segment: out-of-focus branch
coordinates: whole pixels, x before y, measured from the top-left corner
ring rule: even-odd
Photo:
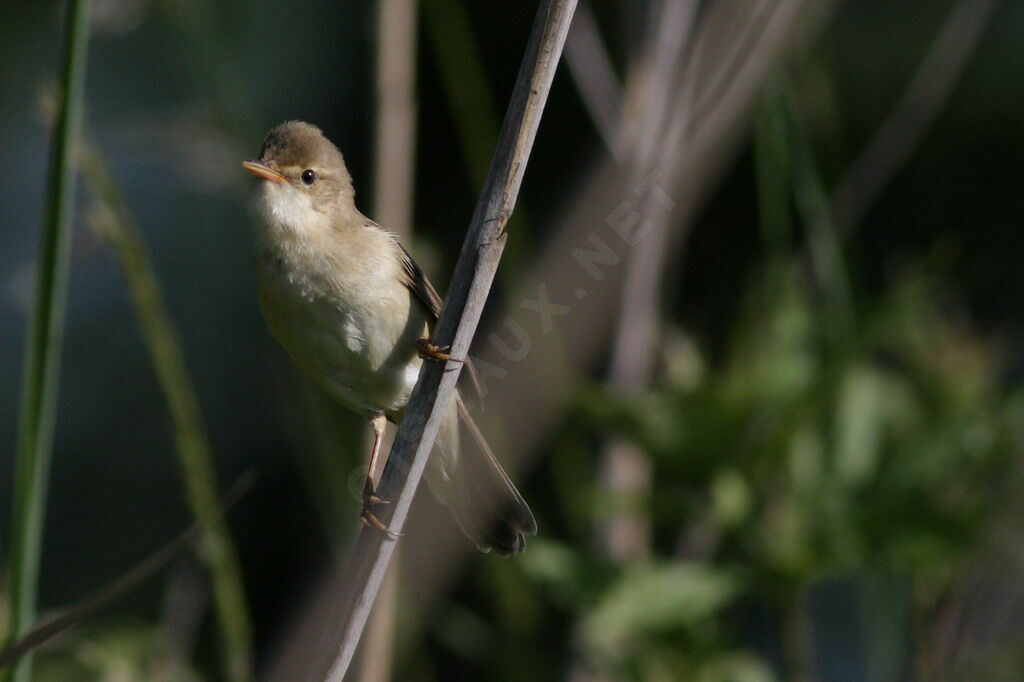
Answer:
[[[401,554],[399,553],[386,574],[368,622],[363,645],[359,650],[357,665],[359,682],[386,682],[392,679],[394,664],[398,620],[397,615]]]
[[[700,117],[708,107],[713,107],[726,84],[730,82],[736,71],[750,63],[746,58],[760,31],[768,30],[771,14],[785,4],[779,0],[753,0],[752,4],[747,2],[741,11],[731,18],[719,14],[714,20],[733,23],[734,39],[724,43],[712,38],[717,32],[712,30],[704,31],[696,43],[688,62],[687,72],[684,79],[691,87],[682,94],[691,101],[687,109],[693,117]],[[713,64],[715,68],[706,68],[702,71],[698,67],[705,63]]]
[[[652,7],[647,34],[651,36],[629,83],[628,100],[633,119],[623,124],[633,129],[620,135],[620,140],[633,142],[628,150],[631,184],[638,187],[650,176],[659,177],[676,164],[682,147],[664,148],[657,145],[675,108],[670,95],[679,79],[683,56],[694,25],[698,4],[693,0],[667,0]],[[658,350],[660,292],[666,258],[666,237],[672,202],[663,193],[646,192],[639,203],[638,217],[641,226],[635,246],[630,252],[613,340],[608,382],[610,389],[623,394],[636,393],[648,384]],[[615,437],[604,445],[598,464],[598,485],[603,491],[598,498],[611,501],[612,509],[602,510],[595,529],[595,542],[599,552],[614,561],[624,561],[646,555],[650,550],[650,522],[643,505],[651,485],[652,467],[645,454],[633,444]]]
[[[187,499],[192,515],[197,521],[211,517],[217,508],[217,484],[212,452],[205,433],[198,401],[185,361],[178,334],[172,322],[144,243],[123,201],[119,189],[98,148],[88,143],[82,149],[80,165],[85,182],[97,200],[97,210],[92,217],[92,227],[113,249],[121,265],[129,288],[142,335],[152,360],[173,424],[173,433]],[[201,548],[199,555],[210,574],[213,596],[223,641],[224,667],[227,680],[243,682],[252,678],[251,626],[237,552],[226,521],[218,517],[200,528]]]
[[[618,159],[623,155],[619,143],[619,130],[622,94],[609,54],[601,38],[600,30],[589,3],[583,2],[578,6],[566,45],[566,61],[584,104],[607,149]]]
[[[575,0],[545,0],[540,6],[486,182],[472,220],[432,339],[437,345],[450,346],[453,357],[465,357],[483,310],[506,239],[505,225],[512,212],[575,7]],[[391,501],[379,516],[395,535],[400,534],[447,407],[454,394],[461,364],[449,362],[443,368],[437,363],[424,363],[381,479],[380,496]],[[371,528],[363,528],[354,548],[346,572],[349,591],[343,603],[337,652],[325,678],[333,682],[341,682],[347,670],[395,548],[395,538]]]
[[[696,63],[689,63],[677,99],[680,107],[679,115],[673,117],[663,142],[665,146],[685,145],[679,164],[661,182],[674,189],[675,218],[685,223],[691,218],[712,179],[716,177],[747,127],[751,107],[767,74],[792,45],[793,37],[816,29],[830,13],[833,1],[813,2],[809,0],[776,0],[769,10],[765,10],[762,24],[757,32],[736,28],[732,23],[741,10],[732,3],[713,4],[706,13],[694,47]],[[718,96],[710,99],[702,88],[695,97],[692,90],[703,82],[720,82],[719,72],[728,67],[706,65],[701,46],[717,42],[727,43],[738,38],[731,33],[742,33],[742,38],[748,42],[731,78],[727,80]],[[669,238],[670,247],[686,235],[686,230],[678,230]],[[736,48],[728,46],[723,48],[727,53]],[[709,76],[703,71],[714,71],[715,75]]]
[[[951,11],[898,104],[887,117],[873,138],[856,159],[833,193],[832,210],[839,233],[846,234],[861,221],[867,208],[874,202],[895,173],[906,161],[947,100],[992,16],[997,4],[996,0],[960,0]]]
[[[651,4],[647,24],[647,39],[637,61],[629,69],[624,97],[623,116],[619,129],[620,145],[629,151],[629,166],[634,176],[647,173],[656,160],[677,150],[671,150],[661,144],[667,123],[674,115],[683,113],[682,106],[672,98],[682,90],[695,87],[696,83],[687,80],[682,70],[690,61],[687,55],[694,30],[699,3],[694,0],[663,0]]]

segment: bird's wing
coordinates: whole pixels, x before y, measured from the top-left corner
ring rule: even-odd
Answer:
[[[428,325],[431,333],[439,317],[442,304],[442,299],[421,269],[416,263],[406,248],[395,238],[402,255],[402,262],[403,284],[408,287],[418,301],[424,308],[428,314]],[[465,360],[466,369],[476,398],[482,408],[483,393],[474,367],[468,356]]]
[[[410,289],[429,314],[429,324],[432,329],[440,314],[442,299],[425,275],[402,244],[395,239],[401,251],[402,257],[403,283]]]

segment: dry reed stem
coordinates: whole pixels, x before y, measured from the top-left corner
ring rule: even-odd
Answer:
[[[452,357],[466,357],[494,278],[507,235],[504,229],[514,205],[576,4],[574,0],[544,0],[540,6],[485,185],[470,225],[432,341],[440,346],[450,346]],[[461,364],[451,361],[443,368],[437,363],[424,363],[380,482],[379,494],[390,502],[379,516],[396,536],[402,532],[406,518],[446,409],[454,394]],[[325,677],[332,682],[341,682],[350,663],[395,548],[395,538],[365,527],[357,540],[346,570],[348,592],[343,600],[337,651]]]

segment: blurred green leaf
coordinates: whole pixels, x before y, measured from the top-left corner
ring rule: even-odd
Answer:
[[[719,525],[726,527],[734,526],[744,521],[749,515],[752,504],[752,495],[747,482],[740,472],[734,469],[727,469],[717,473],[711,484],[711,503],[713,516]]]
[[[583,636],[593,650],[611,653],[620,651],[634,641],[652,634],[665,633],[680,628],[697,626],[729,604],[741,589],[742,581],[735,572],[698,563],[674,562],[630,565],[606,592],[594,609],[585,616],[582,622]]]
[[[530,542],[530,551],[523,553],[519,560],[528,576],[548,588],[552,600],[566,608],[578,608],[593,602],[614,576],[615,568],[603,561],[585,556],[570,546],[538,537]]]
[[[769,666],[762,660],[749,654],[741,652],[722,656],[714,659],[705,664],[695,677],[696,682],[771,682],[776,679]]]
[[[886,387],[883,378],[870,368],[857,365],[850,368],[843,380],[838,399],[837,412],[837,429],[835,451],[835,462],[836,474],[846,487],[858,486],[875,472],[877,465],[883,424],[882,420],[883,398]]]
[[[203,679],[187,662],[176,656],[168,645],[167,633],[158,626],[131,621],[95,622],[72,636],[58,640],[37,665],[36,679],[40,682],[133,682],[146,679],[151,682],[199,682]]]

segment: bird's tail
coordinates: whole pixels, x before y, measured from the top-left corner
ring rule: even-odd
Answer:
[[[531,510],[494,455],[468,411],[460,396],[456,394],[454,405],[438,439],[439,452],[433,454],[426,473],[431,490],[440,501],[448,506],[461,530],[484,552],[494,551],[499,554],[507,556],[518,554],[525,548],[525,536],[537,534],[537,525]],[[471,443],[460,445],[459,428],[460,422],[470,437]]]

